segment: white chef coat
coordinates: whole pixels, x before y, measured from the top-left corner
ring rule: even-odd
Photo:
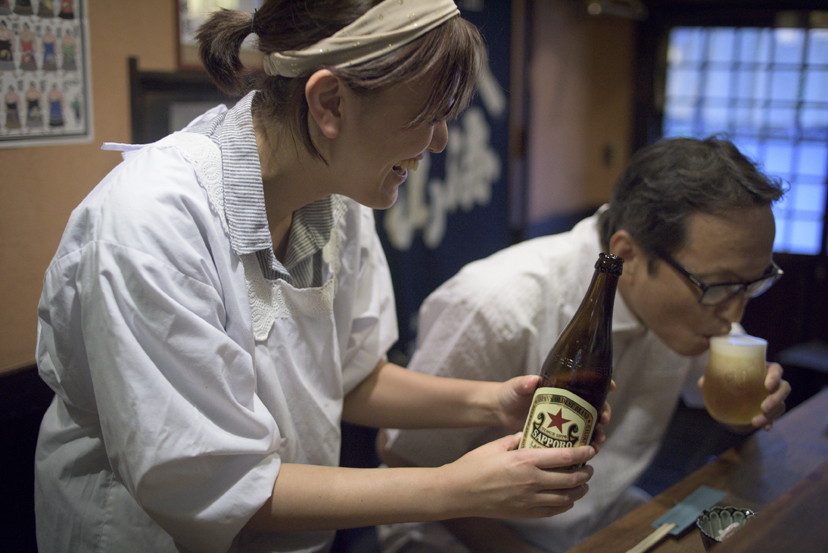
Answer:
[[[252,202],[264,218],[258,157],[248,155],[253,131],[250,107],[251,94],[227,112],[206,117],[198,132],[180,132],[129,154],[73,212],[57,252],[46,273],[40,305],[37,358],[41,376],[57,394],[42,423],[36,454],[36,504],[38,543],[41,553],[103,551],[145,552],[200,551],[209,552],[326,551],[334,532],[256,533],[241,528],[269,498],[282,462],[336,466],[339,462],[341,413],[344,396],[369,374],[398,336],[389,270],[375,229],[372,211],[345,197],[328,198],[334,227],[321,243],[321,286],[296,288],[282,279],[265,280],[256,252],[239,253],[250,232],[228,221],[229,207]],[[245,174],[258,194],[227,194]],[[271,248],[265,219],[257,234]],[[237,142],[242,134],[248,151]]]
[[[417,348],[408,369],[427,373],[480,380],[503,381],[516,376],[537,373],[548,352],[578,308],[590,282],[600,248],[596,213],[565,233],[528,240],[468,265],[428,297],[420,309]],[[590,464],[595,468],[588,494],[564,514],[544,519],[505,521],[540,551],[563,552],[613,520],[627,499],[624,495],[655,457],[689,373],[694,383],[706,363],[707,354],[693,358],[678,355],[640,323],[617,294],[613,314],[613,377],[618,386],[608,399],[612,407],[612,421],[605,430],[607,441]],[[396,453],[421,466],[436,466],[452,461],[469,450],[506,434],[502,429],[469,429],[453,430],[389,430],[389,447]],[[412,526],[382,529],[385,535],[406,532],[411,536],[429,536],[434,527],[412,531]],[[447,550],[463,551],[456,543]]]

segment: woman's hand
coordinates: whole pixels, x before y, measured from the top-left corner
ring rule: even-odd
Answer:
[[[511,431],[522,431],[529,411],[534,393],[540,380],[538,375],[516,377],[502,383],[497,390],[496,405],[501,426]]]
[[[295,531],[340,529],[407,522],[455,519],[462,517],[512,518],[535,518],[551,516],[567,511],[588,491],[587,482],[594,472],[591,466],[573,467],[588,462],[596,454],[593,446],[555,449],[517,449],[520,434],[511,434],[473,450],[454,462],[435,468],[414,467],[401,457],[400,468],[367,469],[283,463],[270,498],[248,522],[247,527],[259,531]]]
[[[593,468],[587,465],[580,468],[572,468],[592,459],[596,453],[594,446],[554,449],[517,448],[521,434],[512,434],[473,450],[454,462],[440,467],[440,477],[447,493],[445,500],[450,503],[445,507],[456,516],[471,516],[495,518],[538,518],[556,515],[569,510],[588,490],[587,482],[593,474]]]
[[[499,411],[498,417],[502,426],[511,431],[522,431],[529,411],[534,393],[540,380],[538,375],[514,377],[500,385],[498,390],[497,403]],[[609,403],[605,403],[604,407],[600,415],[599,423],[596,427],[592,443],[598,445],[604,443],[606,438],[602,427],[610,423],[611,409]],[[614,391],[616,387],[615,381],[611,381],[610,391]]]

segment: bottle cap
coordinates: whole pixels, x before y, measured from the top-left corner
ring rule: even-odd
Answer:
[[[618,276],[622,274],[624,259],[618,256],[601,252],[595,265],[595,269]]]

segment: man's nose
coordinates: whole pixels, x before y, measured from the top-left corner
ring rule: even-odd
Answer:
[[[744,314],[745,309],[749,299],[745,291],[741,291],[725,301],[716,306],[716,314],[720,317],[731,323],[736,323],[740,322]]]

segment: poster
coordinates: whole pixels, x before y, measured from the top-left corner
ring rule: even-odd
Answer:
[[[23,147],[70,142],[87,142],[92,139],[90,67],[88,61],[88,27],[86,17],[86,0],[0,0],[0,121],[0,147]]]

